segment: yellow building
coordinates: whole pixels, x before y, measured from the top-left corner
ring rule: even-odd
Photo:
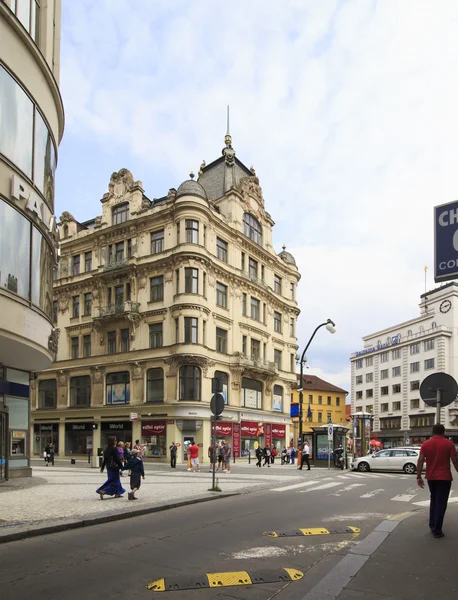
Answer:
[[[304,375],[302,384],[303,392],[303,433],[307,434],[312,432],[312,427],[317,427],[331,423],[338,425],[346,426],[346,415],[345,411],[346,401],[346,396],[348,392],[314,375]],[[292,436],[296,444],[299,436],[299,418],[294,416]],[[291,404],[299,404],[299,390],[295,388],[292,392]],[[300,387],[300,376],[298,376],[298,387]]]

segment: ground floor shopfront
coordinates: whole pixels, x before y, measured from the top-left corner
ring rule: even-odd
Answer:
[[[401,431],[397,430],[388,433],[383,431],[373,432],[373,433],[382,444],[385,449],[393,448],[403,446],[418,446],[428,439],[432,436],[432,427],[413,429],[406,431]],[[458,446],[458,429],[446,429],[446,437],[450,439]]]
[[[53,443],[57,458],[81,458],[90,456],[94,466],[98,464],[97,453],[106,446],[109,436],[115,436],[118,441],[129,441],[134,445],[138,439],[143,447],[143,455],[146,461],[165,462],[170,459],[170,447],[173,441],[179,448],[177,463],[186,461],[185,448],[186,443],[194,440],[201,449],[201,462],[208,462],[208,448],[211,443],[213,431],[208,407],[191,408],[180,406],[162,407],[162,413],[125,412],[123,415],[119,409],[110,417],[104,410],[79,411],[59,411],[60,417],[39,411],[32,413],[31,433],[33,440],[33,456],[41,457],[48,442]],[[273,445],[280,451],[283,446],[290,445],[289,432],[290,418],[272,414],[226,409],[216,425],[216,441],[226,440],[232,446],[234,459],[253,454],[257,446]],[[138,410],[142,407],[134,407]]]

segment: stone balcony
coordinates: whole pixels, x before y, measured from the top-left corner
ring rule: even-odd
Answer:
[[[118,304],[111,304],[104,307],[98,307],[94,309],[94,320],[106,320],[116,318],[129,317],[129,315],[139,315],[139,303],[131,301],[126,301]]]
[[[255,372],[259,372],[267,374],[276,374],[278,370],[277,366],[275,362],[265,360],[256,356],[251,356],[245,355],[241,353],[237,353],[235,356],[231,357],[231,362],[233,365],[237,365],[247,370]]]

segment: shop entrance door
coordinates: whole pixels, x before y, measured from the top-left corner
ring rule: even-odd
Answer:
[[[0,483],[6,481],[8,478],[8,417],[8,412],[0,409]]]

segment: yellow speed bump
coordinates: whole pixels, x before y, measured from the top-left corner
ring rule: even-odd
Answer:
[[[350,533],[357,534],[361,531],[358,527],[348,526],[344,528],[339,528],[329,529],[320,527],[318,528],[303,528],[292,531],[283,532],[267,531],[262,534],[272,538],[289,537],[301,536],[324,535],[341,534]]]
[[[149,591],[159,592],[221,587],[242,586],[256,584],[282,582],[293,582],[302,579],[304,575],[303,572],[290,568],[283,568],[279,569],[270,569],[251,571],[242,571],[207,573],[201,576],[173,576],[164,578],[160,578],[149,582],[146,587]]]

